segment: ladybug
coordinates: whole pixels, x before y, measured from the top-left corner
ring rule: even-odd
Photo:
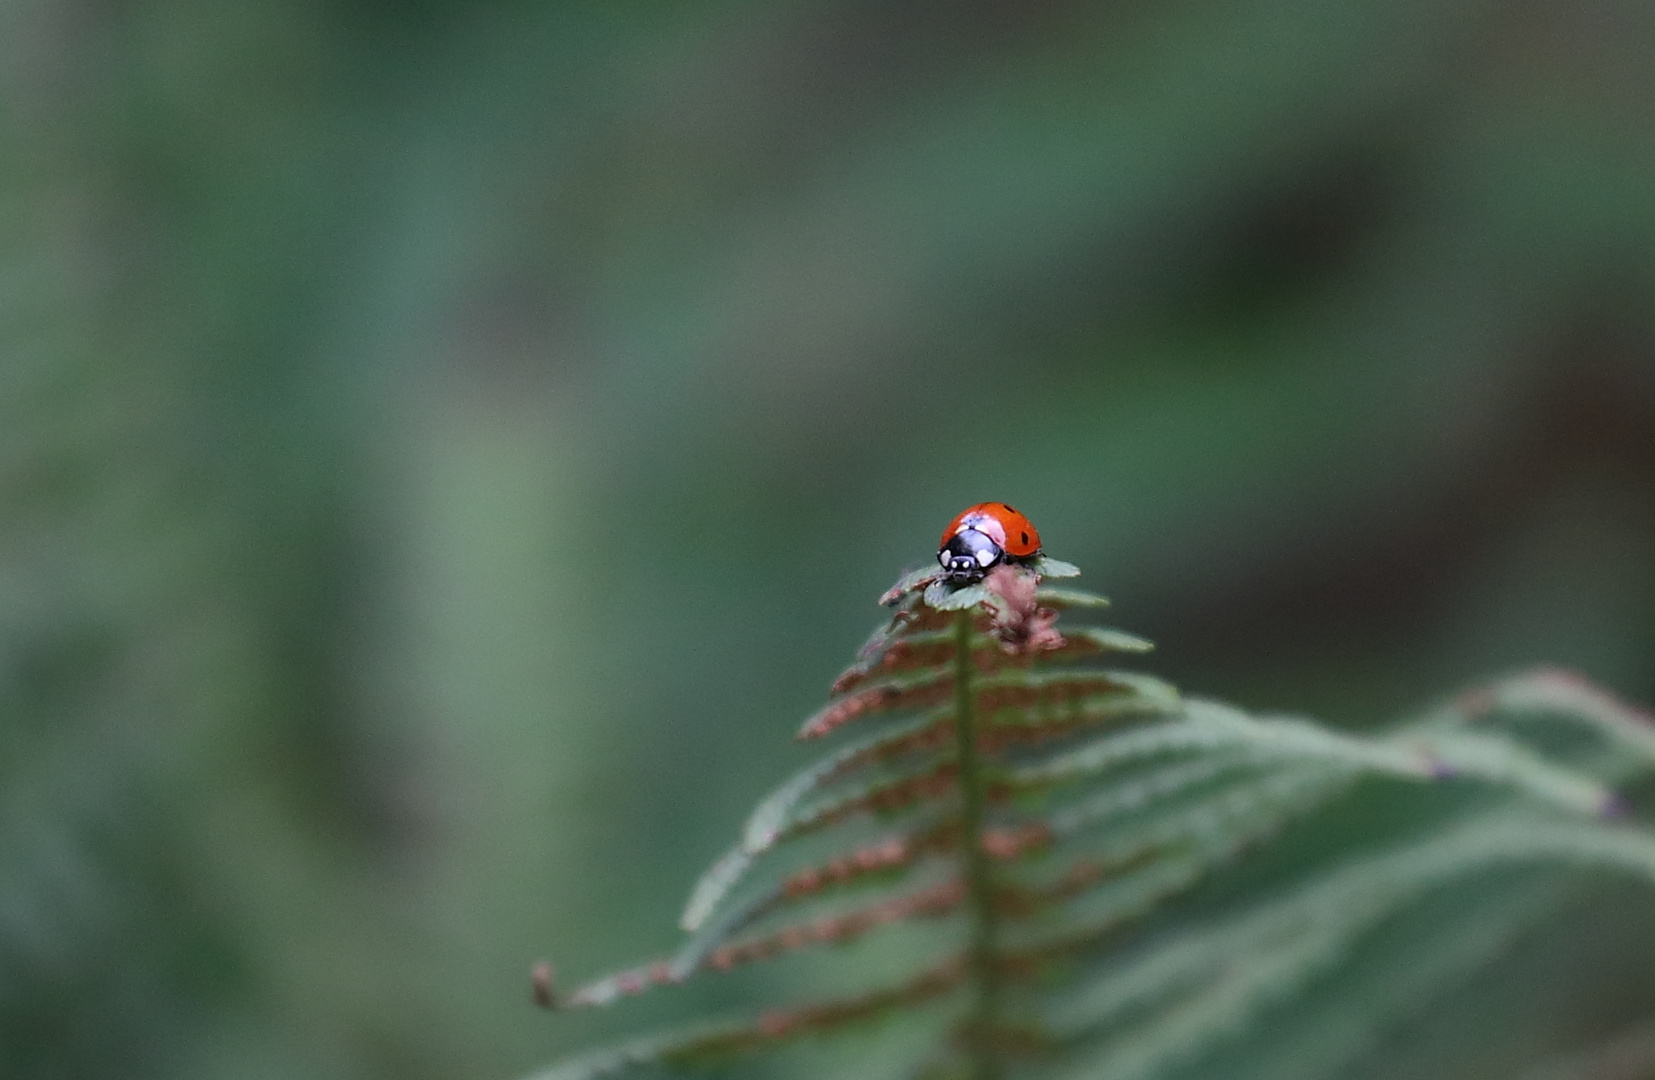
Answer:
[[[953,519],[942,534],[938,559],[947,580],[954,585],[970,584],[981,580],[989,569],[1003,561],[1022,562],[1040,553],[1040,535],[1027,517],[1005,503],[989,502],[971,506]]]

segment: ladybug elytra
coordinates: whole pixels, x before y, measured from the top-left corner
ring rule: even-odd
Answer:
[[[938,559],[948,580],[955,585],[975,583],[992,567],[1003,561],[1022,561],[1040,553],[1040,536],[1028,518],[1005,503],[989,502],[971,506],[954,518],[942,534]]]

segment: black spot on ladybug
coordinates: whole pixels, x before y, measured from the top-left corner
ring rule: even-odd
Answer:
[[[1025,545],[1029,544],[1029,537],[1027,532],[1020,533],[1021,539],[1021,543]]]
[[[1017,513],[1014,508],[1007,504],[1001,503],[1000,505],[1002,509],[1003,509],[1009,513]]]

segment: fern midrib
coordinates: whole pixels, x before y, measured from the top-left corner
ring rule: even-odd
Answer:
[[[982,842],[986,796],[976,743],[973,686],[974,666],[972,648],[973,621],[970,611],[962,611],[956,618],[954,641],[955,723],[962,808],[963,852],[970,904],[970,931],[968,962],[974,998],[968,1021],[967,1037],[974,1080],[998,1080],[1000,1069],[994,1045],[998,1014],[998,969],[996,949],[996,919],[989,858]]]

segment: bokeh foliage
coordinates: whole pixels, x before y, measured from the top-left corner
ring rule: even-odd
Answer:
[[[938,526],[968,502],[1009,498],[1161,649],[1156,670],[1201,693],[1363,725],[1484,674],[1542,661],[1576,666],[1634,700],[1655,698],[1655,11],[1639,0],[1415,2],[525,4],[8,0],[0,15],[0,879],[0,1074],[23,1077],[510,1076],[602,1032],[538,1016],[526,1005],[525,960],[549,952],[575,973],[667,943],[679,890],[794,753],[776,736],[811,709],[895,569],[927,559]],[[1655,1007],[1648,917],[1606,900],[1595,918],[1513,954],[1501,985],[1523,1035],[1503,1048],[1513,1066],[1610,1034]],[[1391,1075],[1471,1075],[1480,1067],[1443,1011],[1400,1040]]]

